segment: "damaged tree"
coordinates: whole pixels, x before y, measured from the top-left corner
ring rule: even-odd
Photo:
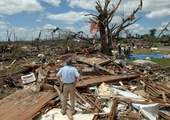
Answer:
[[[116,6],[112,5],[112,9],[109,8],[109,3],[110,5],[111,0],[105,0],[105,3],[103,9],[99,0],[98,0],[95,7],[99,13],[99,15],[95,15],[91,13],[92,14],[86,14],[93,16],[93,19],[90,18],[90,22],[95,22],[98,26],[100,34],[101,40],[101,52],[108,55],[109,53],[110,46],[112,45],[112,40],[116,39],[116,38],[122,30],[123,30],[127,27],[133,24],[141,18],[135,19],[135,15],[138,11],[142,9],[142,0],[140,0],[140,3],[136,9],[126,18],[123,16],[121,16],[122,21],[121,21],[119,25],[115,24],[111,27],[110,28],[110,24],[112,20],[115,15],[116,11],[117,12],[121,2],[123,1],[121,0],[119,0],[118,4]]]
[[[40,30],[38,38],[34,39],[36,40],[36,45],[38,52],[40,50],[39,46],[41,34],[42,30]]]

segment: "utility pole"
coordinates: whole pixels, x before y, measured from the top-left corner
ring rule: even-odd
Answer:
[[[153,46],[156,41],[160,36],[163,32],[163,31],[167,30],[168,25],[169,27],[170,21],[165,27],[155,39],[151,44],[149,47],[150,48]]]

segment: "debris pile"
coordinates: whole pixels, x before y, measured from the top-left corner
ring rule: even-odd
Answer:
[[[78,54],[74,53],[70,53],[62,55],[58,55],[55,59],[49,60],[45,60],[38,62],[33,62],[24,64],[20,64],[24,69],[8,76],[3,78],[6,83],[14,85],[17,89],[14,93],[0,100],[0,119],[9,120],[26,120],[30,119],[37,120],[53,120],[57,119],[68,120],[66,119],[73,120],[85,119],[92,120],[131,120],[148,119],[152,120],[163,119],[167,120],[170,119],[170,73],[166,72],[168,68],[162,68],[158,65],[147,60],[139,60],[132,62],[122,59],[123,63],[117,62],[115,56],[107,56],[101,53],[97,52],[98,53],[85,55],[81,53]],[[78,113],[72,116],[68,110],[66,115],[62,116],[60,112],[62,99],[62,94],[60,90],[61,82],[56,79],[55,75],[61,67],[65,65],[65,60],[71,56],[73,59],[73,65],[77,68],[81,75],[82,80],[76,83],[76,109]],[[70,107],[70,102],[68,98],[68,108]],[[11,64],[15,64],[15,60],[14,62]],[[5,92],[2,89],[1,92]]]

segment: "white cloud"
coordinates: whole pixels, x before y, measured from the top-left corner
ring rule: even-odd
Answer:
[[[122,20],[120,16],[114,16],[111,22],[111,24],[120,23]]]
[[[59,21],[63,23],[69,24],[73,24],[79,21],[83,21],[82,20],[84,21],[88,18],[83,15],[87,14],[87,12],[78,12],[70,11],[70,12],[58,14],[50,14],[50,12],[47,16],[47,18],[50,18],[48,19]]]
[[[168,26],[166,25],[170,22],[163,22],[161,25],[165,27],[166,26]]]
[[[161,31],[167,26],[167,29],[169,30],[164,32],[168,32],[169,34],[170,29],[170,25],[168,26],[166,25],[168,25],[169,22],[164,22],[160,25],[159,25],[157,29]]]
[[[96,1],[99,1],[97,0],[92,0],[94,1],[90,0],[67,0],[68,3],[69,1],[69,6],[73,8],[81,8],[87,10],[93,10],[97,11],[95,7],[96,5]],[[132,12],[133,10],[137,8],[137,7],[140,3],[140,0],[136,1],[137,0],[132,0],[130,1],[122,1],[119,7],[119,11],[126,11],[125,13],[127,14]],[[116,6],[119,0],[111,0],[110,5],[109,3],[109,8],[111,7],[112,9],[112,5]],[[99,0],[103,8],[105,1],[105,0]]]
[[[36,14],[29,14],[30,18],[30,19],[34,19],[35,23],[31,23],[36,25],[30,30],[32,28],[27,28],[23,26],[22,26],[15,28],[17,32],[19,28],[25,28],[25,30],[23,31],[29,30],[26,32],[29,32],[29,36],[38,36],[40,29],[54,28],[56,27],[52,24],[60,24],[61,28],[63,22],[64,29],[69,29],[74,32],[74,27],[70,26],[72,24],[79,24],[81,30],[86,33],[89,34],[90,24],[85,22],[91,16],[84,16],[85,14],[94,13],[98,15],[96,8],[95,10],[96,3],[94,3],[98,0],[46,0],[1,0],[0,3],[0,29],[4,30],[6,36],[6,29],[10,28],[8,27],[9,22],[8,19],[5,14],[12,15],[9,17],[16,19],[14,15],[18,13],[25,12],[29,12],[29,13],[42,11],[45,9],[48,13],[42,12],[44,13]],[[137,22],[141,24],[140,25],[135,23],[127,28],[133,34],[137,33],[138,34],[145,34],[149,32],[150,26],[146,20],[151,19],[154,21],[153,19],[158,19],[165,18],[167,19],[170,14],[170,7],[169,9],[170,4],[169,0],[142,0],[143,4],[142,11],[139,11],[135,16],[136,18],[141,17],[141,15],[145,15],[145,17],[142,16],[146,25],[145,23],[145,28],[141,26],[144,23],[140,23],[140,20]],[[141,0],[122,0],[122,2],[118,10],[119,10],[119,14],[116,14],[111,23],[112,24],[118,23],[117,24],[117,26],[120,22],[120,14],[125,16],[123,17],[125,17],[131,13],[139,5],[140,1]],[[44,3],[41,5],[42,2],[48,3],[52,6],[56,6],[57,7],[66,3],[65,1],[67,1],[68,5],[68,9],[62,6],[64,8],[59,8],[64,12],[55,14],[51,11],[50,7],[46,8],[45,7]],[[163,22],[161,25],[161,22],[157,22],[158,25],[153,27],[155,28],[159,31],[163,29],[166,26],[167,22]],[[111,0],[112,4],[116,5],[119,0]],[[19,26],[20,24],[10,22],[13,26]],[[99,0],[103,6],[105,0]],[[51,20],[45,22],[46,18],[46,17]],[[60,10],[57,11],[58,7],[56,10],[58,13]],[[168,29],[170,30],[170,24]],[[24,36],[27,33],[23,33]],[[72,10],[73,11],[68,11],[68,10]],[[78,8],[78,12],[76,8]],[[7,22],[3,22],[3,21],[7,21]],[[41,24],[45,23],[45,25]],[[42,27],[39,26],[44,26]],[[18,35],[19,37],[19,32]]]
[[[133,11],[134,10],[137,8],[140,3],[140,0],[131,0],[129,1],[123,1],[120,5],[118,9],[118,10],[123,12],[125,16],[130,15]]]
[[[43,26],[42,29],[51,30],[51,29],[55,29],[57,27],[51,24],[47,24]]]
[[[38,19],[37,17],[36,22],[42,22],[45,17],[45,13],[41,14],[39,14]]]
[[[127,30],[131,33],[130,34],[134,35],[135,34],[142,34],[140,35],[148,33],[148,30],[143,27],[139,24],[135,24],[137,23],[133,24],[127,27],[126,30]]]
[[[8,34],[6,33],[5,32],[7,32],[8,29],[8,33],[11,35],[8,37],[10,37],[12,41],[14,38],[13,39],[14,33],[15,31],[15,35],[17,38],[17,40],[26,40],[27,36],[28,38],[29,33],[28,29],[21,27],[14,27],[12,28],[6,28],[6,30],[4,33],[5,34],[3,35]],[[6,37],[4,36],[2,38],[4,40],[6,40]]]
[[[96,6],[95,1],[91,0],[67,0],[68,3],[69,1],[69,6],[73,8],[76,7],[84,9],[88,10],[87,9],[95,10],[95,6],[94,8],[95,4]]]
[[[156,19],[163,18],[169,16],[170,16],[170,7],[169,9],[170,4],[169,0],[143,0],[143,9],[142,11],[150,12],[144,16],[147,18],[150,19]]]
[[[71,27],[70,26],[63,28],[67,31],[71,31],[75,32],[76,31],[75,27]]]
[[[170,16],[170,8],[168,9],[164,9],[152,11],[148,14],[144,15],[147,17],[145,18],[153,19],[157,19],[162,18],[168,16]]]
[[[0,21],[0,25],[5,24],[9,24],[5,22],[3,22],[5,21]]]
[[[1,25],[0,23],[0,29],[6,29],[7,27],[7,25]]]
[[[8,25],[9,23],[2,21],[0,21],[0,29],[7,29],[8,27]]]
[[[41,22],[43,20],[39,19],[36,19],[36,22]]]
[[[29,31],[25,28],[19,27],[16,27],[12,29],[15,29],[16,33],[17,31],[18,33],[24,31],[25,32]]]
[[[169,9],[170,4],[169,0],[143,0],[143,4],[142,11],[149,12],[149,13],[145,16],[150,19],[161,18],[165,17],[170,15],[170,7]],[[95,7],[96,3],[94,2],[98,0],[90,1],[92,0],[67,0],[68,3],[69,1],[69,6],[73,8],[77,7],[80,8],[88,10],[88,9],[91,10],[96,10]],[[137,8],[140,3],[140,0],[132,0],[128,1],[122,1],[118,10],[122,12],[126,16],[132,13],[133,10]],[[110,2],[112,3],[110,4],[116,5],[117,5],[117,4],[119,0],[115,0]],[[104,0],[99,0],[103,6],[104,3]]]
[[[90,24],[85,24],[81,29],[80,31],[82,31],[86,34],[84,35],[88,35],[90,32]]]
[[[95,5],[96,7],[96,1],[99,1],[97,0],[67,0],[68,3],[69,1],[69,6],[73,8],[77,8],[75,7],[80,8],[81,8],[85,10],[96,10]],[[112,4],[115,5],[117,4],[119,0],[115,0],[113,1],[111,0],[110,5]],[[105,0],[99,0],[103,8],[105,1]]]
[[[42,11],[43,9],[43,8],[40,3],[36,0],[3,0],[3,1],[1,0],[0,3],[0,14],[6,14],[10,15],[22,12],[24,11],[29,12],[35,12]]]
[[[61,2],[61,0],[41,0],[48,3],[54,6],[57,6],[58,7]]]
[[[143,0],[143,5],[144,9],[142,10],[149,11],[156,10],[160,10],[165,8],[169,8],[170,4],[169,0]]]

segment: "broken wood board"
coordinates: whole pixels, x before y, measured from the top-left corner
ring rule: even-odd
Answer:
[[[46,105],[47,105],[50,100],[57,96],[57,94],[49,92],[40,92],[36,93],[31,90],[20,90],[1,100],[0,101],[0,119],[3,120],[27,120],[32,118],[36,116],[39,111],[40,113],[41,108],[42,108]]]
[[[17,87],[23,87],[23,83],[21,79],[21,76],[24,74],[22,73],[17,73],[10,76],[10,82],[11,82]]]
[[[112,75],[101,76],[93,78],[91,78],[87,80],[82,80],[76,83],[76,87],[82,87],[93,86],[101,84],[103,82],[109,82],[122,81],[132,79],[139,77],[141,77],[137,74],[132,74],[127,76],[121,75],[114,75],[110,76]]]
[[[79,61],[87,63],[93,63],[101,65],[106,64],[111,62],[111,60],[110,59],[106,59],[94,57],[90,58],[85,58],[77,61]]]
[[[101,61],[100,59],[100,62],[97,62],[90,59],[91,60],[84,59],[86,60],[83,60],[77,59],[78,62],[84,63],[91,66],[95,66],[94,67],[106,72],[112,75],[116,74],[114,72],[107,69],[100,65],[98,64],[102,64],[103,61],[105,64],[106,61],[105,60]],[[107,61],[108,61],[108,60],[107,59]],[[110,63],[110,60],[109,61]]]

